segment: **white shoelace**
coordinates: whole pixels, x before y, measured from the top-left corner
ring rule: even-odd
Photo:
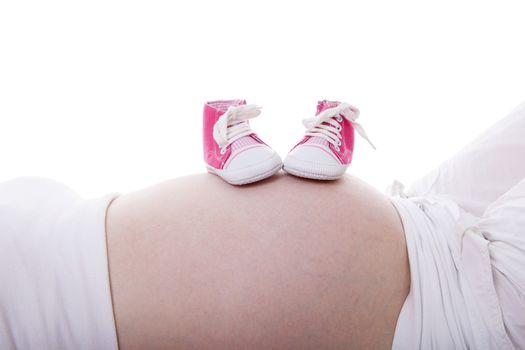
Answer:
[[[326,109],[315,117],[304,119],[303,122],[304,126],[308,129],[305,135],[310,136],[320,137],[326,140],[334,146],[339,151],[342,136],[341,133],[342,127],[340,123],[342,120],[342,116],[350,122],[351,122],[358,134],[362,137],[375,149],[376,149],[366,134],[362,125],[356,122],[359,115],[359,111],[347,103],[340,103],[338,106]]]
[[[252,134],[253,132],[248,123],[247,120],[257,117],[261,112],[261,107],[251,104],[245,104],[247,105],[230,106],[226,112],[218,119],[213,128],[213,136],[215,141],[221,148],[221,153],[226,152],[226,147],[235,141],[245,136]]]

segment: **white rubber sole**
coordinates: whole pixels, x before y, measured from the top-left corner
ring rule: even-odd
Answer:
[[[220,177],[227,182],[233,185],[243,185],[259,181],[267,178],[277,173],[282,167],[282,161],[278,154],[274,152],[272,156],[266,160],[249,167],[234,171],[217,169],[209,165],[206,166],[208,171],[209,172]]]
[[[297,159],[290,155],[288,155],[284,161],[283,170],[288,173],[295,176],[305,178],[319,180],[335,180],[341,178],[346,171],[349,165],[326,165]]]

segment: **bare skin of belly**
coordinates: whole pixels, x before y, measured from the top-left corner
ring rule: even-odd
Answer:
[[[203,174],[176,179],[118,197],[109,207],[106,222],[110,276],[119,345],[121,349],[385,349],[391,348],[397,318],[410,288],[409,269],[402,223],[388,198],[353,176],[330,182],[311,181],[280,174],[257,184],[239,187],[231,186],[214,176]]]

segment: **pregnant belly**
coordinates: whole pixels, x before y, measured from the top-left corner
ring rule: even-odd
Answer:
[[[177,179],[122,196],[113,202],[107,216],[108,249],[115,316],[121,348],[211,348],[215,349],[254,348],[318,349],[325,348],[390,348],[398,315],[409,289],[409,275],[404,236],[398,216],[388,199],[360,180],[350,177],[335,182],[314,182],[283,175],[251,186],[233,187],[208,174]]]

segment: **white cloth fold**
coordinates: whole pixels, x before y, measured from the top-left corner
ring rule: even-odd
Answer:
[[[433,171],[414,183],[406,193],[402,184],[394,181],[388,194],[405,198],[393,197],[392,201],[398,210],[404,225],[411,270],[411,289],[399,318],[394,341],[394,349],[525,349],[525,118],[525,102],[492,126],[479,137]]]
[[[410,264],[411,284],[410,291],[399,316],[392,349],[416,349],[515,349],[506,332],[490,269],[491,263],[488,252],[488,242],[474,232],[472,228],[478,225],[480,219],[463,211],[452,201],[438,197],[416,197],[407,199],[393,197],[392,201],[399,213],[404,227]]]
[[[0,350],[21,349],[27,350],[84,349],[117,350],[117,341],[110,290],[105,231],[106,208],[117,193],[111,193],[96,199],[83,199],[67,187],[52,180],[35,177],[23,177],[0,183]]]

